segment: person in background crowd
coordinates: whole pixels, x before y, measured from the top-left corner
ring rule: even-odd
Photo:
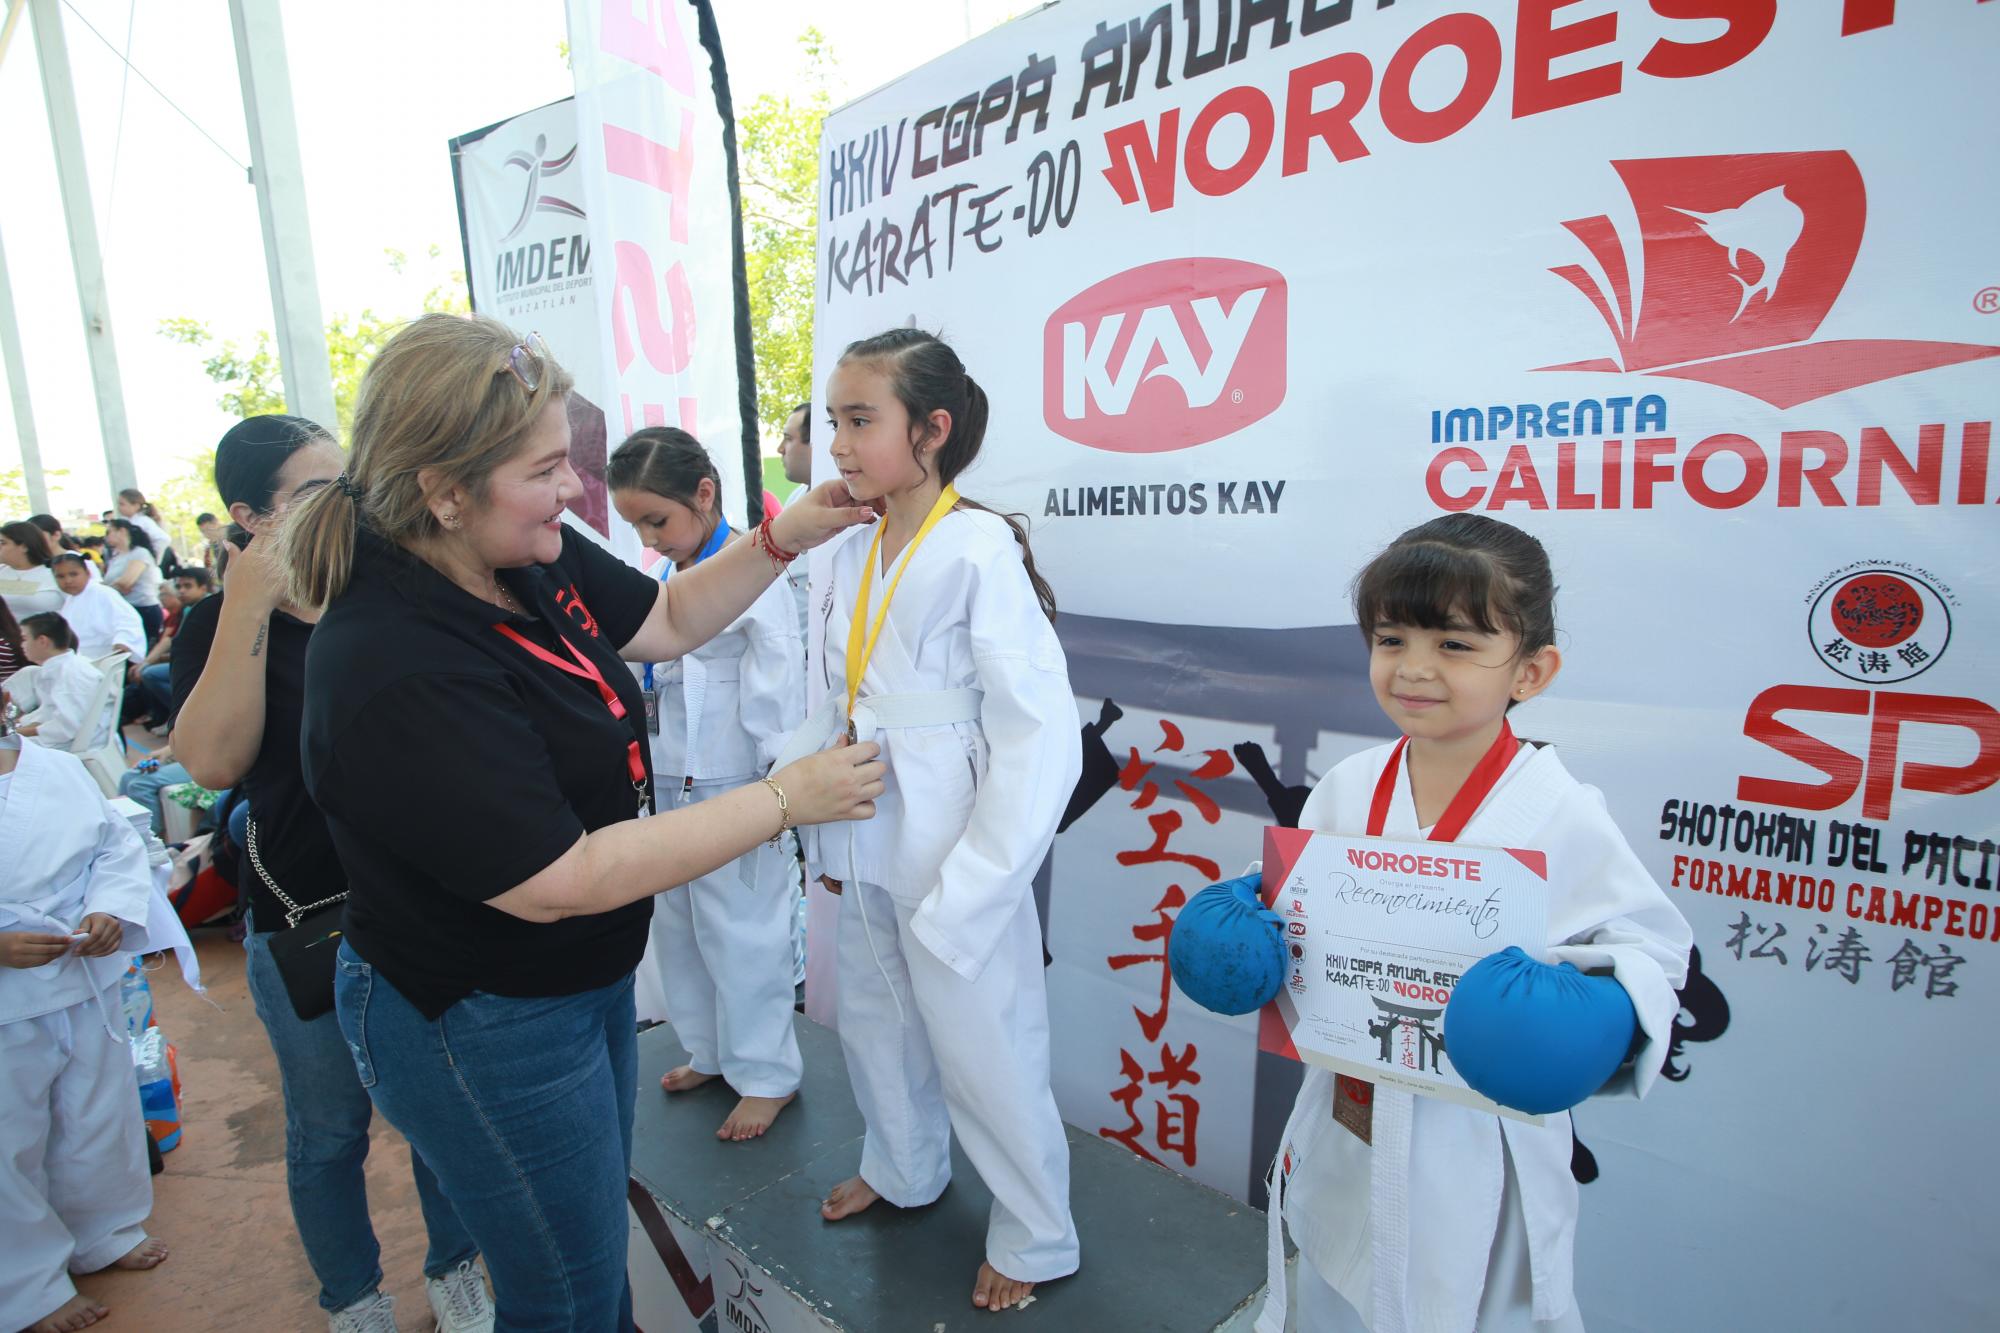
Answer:
[[[303,747],[306,776],[352,883],[336,976],[336,1015],[377,1104],[433,1167],[485,1256],[506,1328],[630,1329],[627,1190],[638,1072],[633,974],[645,950],[653,894],[715,870],[797,824],[867,817],[882,789],[872,743],[833,750],[692,806],[654,805],[642,691],[624,661],[676,660],[723,631],[801,551],[870,516],[830,485],[664,584],[624,564],[560,520],[583,487],[570,463],[569,376],[536,337],[524,340],[492,318],[428,314],[401,328],[376,355],[361,384],[348,474],[294,506],[280,534],[295,604],[327,607],[311,644]]]
[[[0,685],[29,663],[24,651],[21,628],[4,600],[0,598]]]
[[[135,666],[145,659],[147,637],[137,611],[104,582],[90,579],[85,559],[76,553],[65,552],[52,564],[56,580],[65,597],[60,611],[76,637],[80,654],[93,663],[122,650],[129,664]]]
[[[59,608],[64,597],[55,582],[46,536],[42,529],[25,520],[0,524],[0,593],[17,621],[24,621],[30,615]]]
[[[224,434],[215,453],[215,486],[248,543],[229,557],[227,590],[189,608],[171,660],[172,753],[193,780],[212,791],[242,786],[249,812],[240,844],[249,853],[246,973],[254,1005],[277,1057],[286,1110],[287,1182],[293,1217],[333,1333],[394,1333],[393,1297],[381,1290],[380,1248],[369,1217],[364,1172],[373,1106],[332,1012],[301,1016],[272,957],[271,939],[287,927],[287,912],[275,888],[300,907],[339,900],[349,887],[323,816],[306,791],[299,763],[306,655],[319,614],[287,599],[271,535],[294,504],[340,474],[344,455],[327,431],[303,417],[270,415],[247,418]],[[421,1153],[411,1149],[411,1167],[428,1236],[426,1292],[439,1327],[449,1333],[489,1330],[493,1321],[475,1245]]]
[[[194,566],[183,566],[175,580],[176,588],[161,587],[160,592],[165,619],[161,633],[143,660],[133,668],[129,684],[125,722],[136,716],[143,717],[148,728],[161,735],[171,707],[170,658],[183,613],[177,588],[190,571],[206,576],[206,571]]]
[[[226,541],[224,525],[214,514],[205,512],[197,515],[196,524],[202,540],[202,568],[212,573]]]
[[[183,614],[215,591],[217,579],[210,568],[183,566],[174,577],[175,590],[181,606]]]
[[[119,985],[131,953],[149,950],[149,916],[163,907],[155,896],[143,842],[108,803],[77,758],[0,736],[0,860],[9,868],[0,889],[0,1173],[0,1329],[63,1333],[95,1324],[111,1311],[77,1292],[70,1273],[152,1269],[168,1257],[167,1247],[143,1228],[153,1206],[143,1114],[119,1010]]]
[[[801,403],[794,408],[787,421],[782,438],[780,457],[784,473],[788,481],[795,483],[795,488],[786,499],[787,504],[809,492],[811,486],[810,403]]]
[[[163,619],[158,594],[162,573],[149,533],[132,520],[114,519],[106,526],[105,543],[110,556],[104,575],[105,581],[123,595],[138,613],[145,628],[148,647],[158,637]]]
[[[161,571],[170,575],[178,563],[170,538],[161,521],[161,515],[140,490],[128,488],[119,491],[116,502],[116,514],[143,530],[149,538],[149,548],[154,554]],[[107,517],[107,526],[111,520]]]
[[[104,683],[101,673],[76,653],[77,639],[60,613],[43,612],[22,621],[24,652],[36,669],[19,671],[7,681],[7,695],[24,710],[17,732],[55,749],[94,749],[108,742],[110,729],[109,717],[100,722],[90,717]],[[92,731],[85,746],[75,744],[88,728]]]

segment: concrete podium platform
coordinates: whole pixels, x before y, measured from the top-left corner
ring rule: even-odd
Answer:
[[[1265,1215],[1071,1126],[1072,1200],[1083,1249],[1083,1269],[1075,1277],[1040,1285],[1026,1307],[994,1313],[970,1305],[972,1280],[982,1255],[991,1195],[955,1148],[953,1183],[933,1206],[906,1211],[882,1204],[835,1224],[821,1220],[817,1207],[830,1187],[857,1170],[863,1130],[835,1034],[801,1016],[795,1020],[807,1072],[800,1095],[763,1139],[735,1145],[713,1137],[736,1098],[719,1080],[671,1098],[658,1087],[662,1073],[687,1059],[667,1025],[639,1037],[639,1083],[632,1169],[635,1223],[644,1228],[688,1310],[650,1319],[639,1270],[644,1240],[633,1243],[635,1296],[644,1333],[677,1327],[771,1333],[823,1328],[928,1333],[980,1328],[997,1317],[1005,1328],[1122,1333],[1129,1330],[1194,1333],[1249,1329],[1265,1286]],[[648,1202],[664,1217],[646,1217]]]

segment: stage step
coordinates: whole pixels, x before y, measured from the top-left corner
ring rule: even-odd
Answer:
[[[935,1205],[907,1211],[881,1204],[834,1225],[821,1220],[817,1207],[831,1186],[856,1172],[863,1130],[835,1034],[801,1016],[795,1021],[807,1071],[800,1095],[762,1140],[727,1144],[713,1137],[735,1097],[719,1080],[671,1098],[659,1088],[660,1076],[687,1058],[667,1025],[641,1034],[633,1163],[635,1321],[644,1333],[702,1330],[777,1333],[834,1328],[865,1333],[935,1333],[984,1327],[991,1315],[969,1304],[974,1274],[982,1255],[991,1195],[955,1149],[953,1183]],[[1209,1333],[1250,1329],[1264,1284],[1265,1215],[1216,1191],[1138,1158],[1117,1145],[1070,1126],[1072,1200],[1084,1255],[1079,1275],[1038,1286],[1029,1305],[1006,1313],[1005,1328],[1083,1333]]]

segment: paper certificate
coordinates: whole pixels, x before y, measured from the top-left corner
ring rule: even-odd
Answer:
[[[1444,1012],[1458,978],[1478,960],[1515,944],[1537,960],[1545,956],[1548,901],[1546,857],[1539,852],[1346,836],[1273,827],[1266,832],[1263,877],[1265,901],[1282,917],[1289,964],[1284,988],[1262,1017],[1264,1047],[1368,1081],[1454,1101],[1515,1119],[1540,1120],[1493,1103],[1467,1087],[1452,1065],[1444,1034]]]

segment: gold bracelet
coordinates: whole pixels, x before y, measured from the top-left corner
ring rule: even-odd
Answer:
[[[778,846],[784,833],[793,827],[790,817],[788,799],[783,789],[771,778],[767,776],[759,780],[775,794],[779,805],[781,820],[779,828],[768,841],[772,847]]]

